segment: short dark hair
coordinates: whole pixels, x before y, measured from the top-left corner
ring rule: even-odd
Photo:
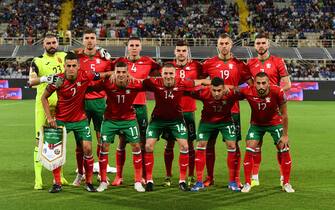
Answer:
[[[117,62],[115,66],[116,67],[128,67],[127,63],[120,61],[121,62]]]
[[[167,62],[163,64],[162,68],[175,68],[174,64],[170,62]]]
[[[68,52],[64,59],[65,61],[68,60],[77,60],[78,58],[76,54],[72,52]]]
[[[127,43],[129,43],[129,41],[136,40],[141,42],[141,39],[138,37],[129,37]]]
[[[57,38],[57,37],[54,33],[48,32],[44,35],[44,39],[47,38]]]
[[[90,33],[96,34],[95,30],[94,30],[91,28],[86,28],[83,33],[83,35],[88,34],[92,34]]]
[[[186,40],[178,40],[176,44],[176,46],[188,46],[188,44]]]
[[[263,31],[262,31],[258,33],[255,38],[256,39],[264,38],[269,39],[269,37],[268,33],[267,33]]]
[[[223,39],[227,38],[231,39],[230,35],[226,33],[223,33],[219,35],[219,38]]]
[[[224,85],[224,80],[222,78],[218,77],[214,77],[211,81],[211,85],[212,85],[216,87],[222,85]]]
[[[263,78],[264,77],[268,77],[268,74],[264,72],[258,72],[255,77],[255,78],[258,77]]]

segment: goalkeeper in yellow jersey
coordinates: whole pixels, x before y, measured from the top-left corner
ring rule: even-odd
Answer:
[[[34,189],[38,190],[43,189],[42,174],[42,167],[41,163],[37,159],[38,149],[39,131],[42,126],[46,124],[46,118],[43,107],[41,101],[41,97],[47,85],[51,83],[56,79],[54,75],[58,73],[64,72],[64,58],[67,54],[64,52],[57,52],[58,42],[56,36],[52,34],[46,34],[46,35],[43,41],[43,47],[45,51],[43,55],[34,58],[31,65],[29,77],[29,86],[37,86],[37,92],[35,106],[35,124],[36,144],[34,150],[34,160],[35,182]],[[55,108],[57,101],[57,95],[54,93],[48,98],[51,110],[54,115]],[[62,184],[64,185],[68,184],[62,175]]]

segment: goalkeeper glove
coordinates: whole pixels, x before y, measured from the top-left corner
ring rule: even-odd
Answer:
[[[98,47],[96,48],[101,58],[105,58],[106,60],[110,60],[111,58],[111,56],[109,52],[105,49],[100,47]]]
[[[44,76],[40,77],[40,83],[55,84],[58,80],[59,77],[57,75],[53,74],[50,75],[46,76]]]

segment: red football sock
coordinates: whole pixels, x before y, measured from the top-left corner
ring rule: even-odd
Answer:
[[[107,173],[108,157],[108,152],[101,152],[99,156],[99,169],[101,180],[101,182],[107,182]]]
[[[229,182],[235,182],[235,168],[236,164],[235,166],[236,154],[236,150],[228,150],[227,161],[227,165],[229,172]]]
[[[281,156],[282,158],[281,166],[284,178],[283,182],[284,184],[289,183],[291,168],[292,163],[289,151],[285,152],[282,152]]]
[[[52,171],[53,173],[54,178],[55,182],[57,185],[61,185],[61,166],[57,168]]]
[[[202,182],[203,180],[203,173],[206,161],[206,149],[204,148],[200,149],[198,147],[195,153],[195,161],[196,169],[197,181]]]
[[[135,182],[141,182],[142,176],[142,155],[140,150],[139,152],[135,152],[131,153],[133,154],[133,164],[135,176],[134,179],[135,177]]]
[[[172,165],[174,157],[174,151],[172,147],[172,149],[168,148],[169,149],[165,148],[164,154],[164,158],[166,171],[166,176],[171,177],[172,175]]]
[[[84,156],[84,164],[86,180],[86,183],[88,183],[92,184],[93,171],[93,167],[94,163],[93,155],[89,156]]]
[[[149,181],[153,181],[152,173],[153,171],[154,160],[154,156],[152,152],[149,152],[145,153],[145,161],[146,165],[145,163],[146,173],[146,180]]]
[[[183,151],[180,152],[179,161],[180,174],[179,179],[181,181],[186,181],[186,175],[188,167],[189,161],[189,156],[188,152],[181,152]]]
[[[253,161],[254,159],[254,164],[252,170],[252,175],[258,175],[260,167],[260,165],[262,158],[261,151],[259,148],[259,151],[255,152],[254,154]]]
[[[123,171],[123,167],[125,162],[126,157],[125,156],[125,150],[118,150],[117,148],[116,157],[116,162],[117,174],[116,172],[117,177],[122,178]]]
[[[277,152],[277,159],[280,169],[280,173],[281,177],[283,174],[281,165],[282,161],[282,156],[281,155],[282,153],[281,152]]]
[[[79,174],[83,175],[83,155],[84,157],[83,151],[81,147],[76,147],[76,157],[78,172]]]
[[[142,163],[142,178],[145,179],[146,179],[146,174],[145,159],[145,149],[141,149]]]
[[[99,158],[101,149],[101,144],[98,143],[97,145],[96,152],[98,158]]]
[[[254,149],[250,148],[247,147],[247,148],[244,159],[244,168],[245,182],[249,184],[251,184],[251,177],[254,161],[253,162],[254,154]]]
[[[189,142],[189,167],[188,176],[194,176],[195,158],[195,152],[193,144],[193,142]]]
[[[214,171],[215,155],[215,149],[214,147],[212,148],[207,148],[206,151],[206,161],[207,175],[209,178],[214,179]]]
[[[235,159],[235,182],[240,186],[241,184],[240,177],[240,173],[241,157],[241,152],[239,147],[238,144],[236,148]]]

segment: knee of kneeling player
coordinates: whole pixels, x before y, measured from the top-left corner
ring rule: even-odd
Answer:
[[[145,146],[145,151],[148,152],[153,152],[153,144],[150,143],[146,143]]]
[[[236,150],[236,146],[235,142],[228,142],[227,145],[227,149],[230,150]]]
[[[188,148],[189,149],[187,144],[184,144],[180,145],[180,152],[184,153],[182,152],[188,152]]]
[[[132,151],[133,152],[140,152],[141,150],[140,144],[138,143],[134,143],[136,144],[131,143]]]

